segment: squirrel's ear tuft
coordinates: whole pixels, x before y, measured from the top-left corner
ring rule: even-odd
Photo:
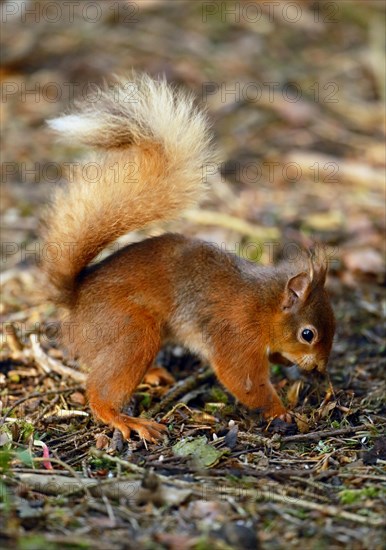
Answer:
[[[318,285],[323,286],[325,285],[327,272],[328,268],[327,261],[324,260],[318,268],[317,273],[317,277]]]
[[[282,309],[288,309],[292,307],[300,302],[305,302],[309,294],[311,287],[312,282],[310,278],[310,273],[302,272],[294,276],[289,279],[286,285],[284,293],[284,298],[282,304]]]
[[[312,282],[319,286],[324,286],[326,279],[327,272],[328,268],[328,264],[326,254],[322,254],[319,252],[318,256],[315,250],[311,249],[309,251],[309,275]]]

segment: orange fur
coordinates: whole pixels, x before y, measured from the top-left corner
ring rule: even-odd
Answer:
[[[78,113],[53,121],[53,127],[80,142],[101,149],[94,158],[101,166],[101,176],[93,185],[86,181],[80,168],[77,179],[65,189],[57,191],[45,218],[44,243],[56,243],[62,254],[52,262],[46,256],[43,266],[58,302],[66,307],[68,315],[63,327],[66,344],[88,370],[87,391],[91,407],[97,418],[121,430],[128,439],[133,429],[146,439],[154,440],[162,435],[165,427],[152,421],[132,418],[121,413],[122,406],[147,373],[149,380],[171,383],[172,379],[151,367],[164,340],[177,341],[209,360],[219,379],[234,396],[247,406],[261,409],[267,418],[278,416],[287,419],[285,409],[269,380],[269,360],[296,362],[306,371],[314,370],[325,371],[334,333],[334,317],[325,288],[325,266],[311,266],[308,271],[301,265],[286,264],[268,268],[253,265],[204,242],[173,234],[167,234],[128,246],[95,265],[87,265],[109,243],[124,233],[156,221],[172,219],[198,199],[203,189],[203,169],[206,163],[214,163],[206,119],[193,106],[191,98],[168,87],[164,81],[156,82],[143,75],[134,81],[138,95],[136,104],[116,103],[111,93],[105,92],[99,105],[81,107]],[[312,342],[306,342],[302,336],[304,327],[316,334]],[[128,178],[128,166],[136,168],[136,178]],[[118,166],[118,178],[110,169]]]

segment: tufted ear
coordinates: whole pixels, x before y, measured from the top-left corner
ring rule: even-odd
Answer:
[[[284,293],[284,298],[282,304],[282,309],[289,309],[297,304],[305,302],[308,296],[311,289],[312,280],[309,273],[302,272],[290,278],[287,282]]]
[[[322,257],[319,251],[318,257],[315,263],[316,251],[311,249],[309,251],[309,272],[310,278],[312,282],[319,286],[324,286],[326,279],[327,272],[328,268],[328,264],[325,252]]]
[[[328,266],[326,261],[322,261],[324,262],[319,266],[317,273],[317,279],[318,285],[323,286],[325,285]]]

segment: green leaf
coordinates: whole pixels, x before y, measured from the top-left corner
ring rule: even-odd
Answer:
[[[17,451],[16,455],[19,460],[25,465],[29,467],[33,467],[34,465],[33,458],[29,450],[24,450],[20,451]]]
[[[177,456],[189,456],[193,458],[197,466],[203,468],[210,468],[217,464],[220,459],[227,451],[225,450],[219,450],[207,443],[207,438],[204,436],[194,438],[186,438],[176,444],[172,447],[173,453]]]

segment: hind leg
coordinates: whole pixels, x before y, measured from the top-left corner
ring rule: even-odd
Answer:
[[[127,314],[121,317],[116,314],[111,318],[116,327],[120,320],[122,328],[115,341],[108,341],[104,348],[91,363],[91,369],[87,382],[87,392],[91,409],[97,418],[109,425],[120,430],[125,438],[129,440],[132,430],[138,433],[141,438],[154,442],[167,430],[166,426],[150,420],[131,417],[122,413],[121,408],[135,390],[152,364],[160,346],[160,334],[159,327],[155,320],[144,311],[137,308],[131,308]]]
[[[146,373],[143,380],[144,383],[154,386],[164,385],[165,386],[170,386],[174,384],[175,380],[173,376],[164,368],[157,365],[152,365]]]

